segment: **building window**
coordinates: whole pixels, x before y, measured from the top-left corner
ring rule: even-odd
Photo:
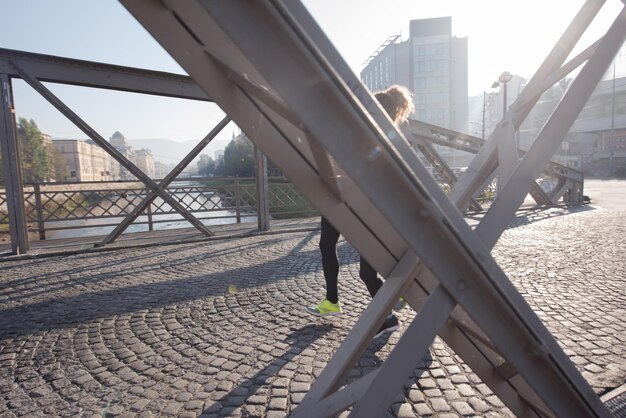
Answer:
[[[437,43],[433,44],[418,44],[414,46],[414,55],[420,57],[427,57],[447,55],[448,53],[448,45],[445,43]]]
[[[70,177],[76,177],[76,170],[70,170],[69,173]]]
[[[389,80],[388,67],[388,59],[389,58],[385,57],[385,82],[386,84]]]
[[[372,83],[372,88],[375,89],[377,88],[378,76],[378,66],[374,66],[374,75]]]

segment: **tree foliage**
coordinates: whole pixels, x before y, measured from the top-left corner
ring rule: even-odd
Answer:
[[[221,176],[222,166],[221,162],[218,159],[217,161],[205,154],[202,154],[198,163],[198,174],[203,177]]]
[[[24,118],[20,118],[17,127],[17,133],[20,149],[22,168],[22,173],[24,182],[44,181],[54,176],[54,165],[50,157],[52,153],[44,144],[42,135],[34,120],[27,120]]]
[[[197,164],[198,170],[198,174],[205,177],[216,176],[255,177],[255,148],[252,142],[244,135],[240,135],[231,140],[224,150],[223,159],[214,159],[205,154],[201,155]],[[282,176],[281,172],[275,164],[270,160],[268,160],[268,173],[273,176]]]
[[[250,177],[254,177],[254,147],[251,141],[243,135],[240,135],[232,140],[226,147],[224,151],[224,175],[229,176]]]

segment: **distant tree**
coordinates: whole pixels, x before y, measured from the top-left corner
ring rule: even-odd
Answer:
[[[219,158],[217,158],[213,161],[215,161],[214,176],[218,177],[222,177],[225,176],[224,160],[223,155]]]
[[[202,154],[199,159],[197,164],[198,170],[199,175],[204,177],[215,176],[216,162],[211,157],[205,154]]]
[[[251,141],[243,135],[240,135],[232,140],[226,147],[224,153],[224,175],[229,176],[251,177],[254,176],[254,147]]]
[[[49,157],[49,153],[43,142],[42,135],[33,119],[29,121],[21,117],[18,121],[17,132],[20,149],[22,164],[22,171],[24,182],[30,182],[47,180],[54,171],[54,167]]]

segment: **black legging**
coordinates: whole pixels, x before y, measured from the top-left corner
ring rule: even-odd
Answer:
[[[340,233],[331,225],[329,221],[322,217],[321,220],[321,234],[319,246],[321,252],[324,275],[326,283],[326,298],[333,303],[337,303],[338,299],[338,292],[337,288],[339,267],[339,263],[336,248]],[[377,275],[377,273],[371,265],[362,257],[360,257],[360,264],[359,275],[361,279],[365,284],[372,298],[384,283]]]

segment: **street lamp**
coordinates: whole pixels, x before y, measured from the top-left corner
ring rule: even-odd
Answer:
[[[503,89],[503,118],[506,113],[507,109],[507,83],[511,81],[512,77],[512,76],[508,71],[504,71],[499,77],[498,80],[501,85],[502,85]]]
[[[507,83],[512,80],[512,76],[508,71],[504,71],[499,77],[498,80],[503,87],[503,118],[506,113],[507,109]]]

